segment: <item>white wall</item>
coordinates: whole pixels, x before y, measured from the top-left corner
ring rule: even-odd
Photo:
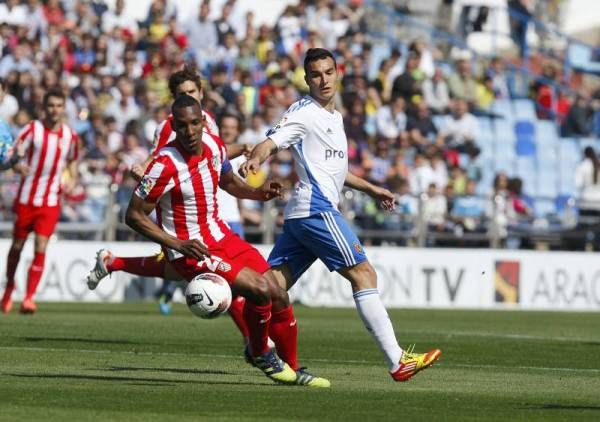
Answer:
[[[578,310],[600,311],[600,254],[591,253],[442,249],[376,248],[367,248],[367,253],[378,274],[379,289],[386,306],[394,308],[442,308]],[[50,244],[45,270],[37,297],[38,301],[101,301],[120,302],[124,300],[150,297],[159,282],[147,284],[132,281],[131,277],[123,273],[115,274],[101,283],[96,291],[90,292],[85,284],[85,277],[94,264],[95,251],[106,246],[116,253],[126,256],[144,256],[158,251],[157,245],[141,242],[129,243],[117,242],[113,243],[61,241]],[[350,285],[336,273],[331,273],[318,261],[305,274],[291,291],[292,299],[311,306],[329,306],[354,307]],[[26,246],[17,274],[18,289],[14,299],[21,299],[26,280],[27,268],[32,257],[32,245],[30,241]],[[503,265],[514,269],[514,289],[504,282],[497,267]],[[10,244],[9,239],[0,240],[0,256],[5,258]],[[0,273],[5,273],[5,259],[0,259]],[[271,246],[258,247],[267,256]],[[500,292],[505,292],[504,296],[496,296]]]

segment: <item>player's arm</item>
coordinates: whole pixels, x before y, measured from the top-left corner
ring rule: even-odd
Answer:
[[[361,191],[378,200],[384,209],[389,210],[393,210],[395,207],[395,198],[393,193],[386,189],[375,185],[362,178],[352,174],[353,173],[348,173],[345,180],[345,186]]]
[[[281,198],[282,192],[282,186],[280,183],[273,181],[266,181],[263,185],[258,188],[254,188],[250,186],[243,180],[235,175],[228,161],[226,161],[224,165],[225,171],[222,171],[219,186],[231,195],[241,199],[249,199],[263,201],[267,201],[276,197]]]
[[[267,138],[255,147],[252,151],[248,160],[240,165],[239,173],[242,177],[246,177],[250,173],[256,174],[260,168],[261,164],[269,157],[277,152],[278,148],[273,139]]]
[[[226,154],[229,159],[233,159],[239,156],[244,155],[249,155],[252,151],[254,146],[250,144],[227,144],[226,147]]]
[[[134,230],[153,241],[168,248],[176,250],[186,256],[201,260],[206,256],[210,256],[208,249],[201,242],[196,239],[190,240],[181,240],[168,234],[154,223],[148,216],[155,207],[155,203],[149,202],[134,194],[131,199],[125,217],[126,224]]]

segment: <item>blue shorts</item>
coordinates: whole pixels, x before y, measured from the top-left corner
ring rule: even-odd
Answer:
[[[268,262],[272,267],[284,264],[288,265],[295,281],[308,269],[317,258],[321,260],[331,272],[353,266],[368,260],[360,241],[351,229],[342,215],[336,211],[331,212],[325,212],[308,217],[285,220],[282,234],[277,240],[274,247],[269,256]]]

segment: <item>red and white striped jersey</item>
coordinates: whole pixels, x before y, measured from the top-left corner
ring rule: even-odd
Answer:
[[[174,130],[172,128],[172,120],[173,116],[169,114],[169,117],[160,123],[157,127],[155,131],[152,143],[153,147],[152,156],[156,156],[160,148],[161,148],[169,142],[174,140],[176,135]],[[204,131],[213,135],[219,136],[219,130],[216,122],[212,114],[204,110],[202,110],[206,123]]]
[[[181,147],[177,141],[171,142],[160,149],[157,156],[150,164],[134,193],[145,200],[156,204],[157,222],[162,229],[169,234],[183,240],[198,239],[210,249],[232,231],[220,217],[216,194],[221,175],[231,171],[231,165],[227,158],[224,144],[220,138],[205,132],[202,140],[204,147],[203,155],[199,156],[191,154]],[[171,260],[181,257],[180,253],[167,249],[167,256]]]
[[[29,168],[29,174],[21,179],[16,201],[20,204],[38,207],[55,206],[59,205],[59,197],[61,185],[61,176],[67,164],[74,160],[78,159],[79,153],[77,134],[64,123],[56,133],[44,127],[41,121],[36,120],[29,123],[22,131],[16,140],[15,147],[24,158],[25,162]]]

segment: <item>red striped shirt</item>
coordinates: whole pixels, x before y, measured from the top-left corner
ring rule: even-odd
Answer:
[[[203,155],[199,156],[188,153],[177,142],[170,142],[159,150],[157,157],[152,161],[134,193],[147,201],[157,204],[158,223],[165,232],[180,239],[197,239],[210,248],[232,232],[219,215],[216,196],[222,167],[226,159],[225,145],[220,138],[205,132],[202,140],[204,147]],[[170,260],[182,257],[179,253],[173,250],[166,250]]]
[[[21,179],[16,201],[20,204],[38,207],[57,206],[59,202],[61,177],[64,170],[70,162],[79,158],[78,139],[76,133],[64,123],[56,133],[45,128],[42,122],[37,120],[31,122],[25,127],[16,140],[15,147],[25,158],[26,163],[29,168],[29,174]]]

